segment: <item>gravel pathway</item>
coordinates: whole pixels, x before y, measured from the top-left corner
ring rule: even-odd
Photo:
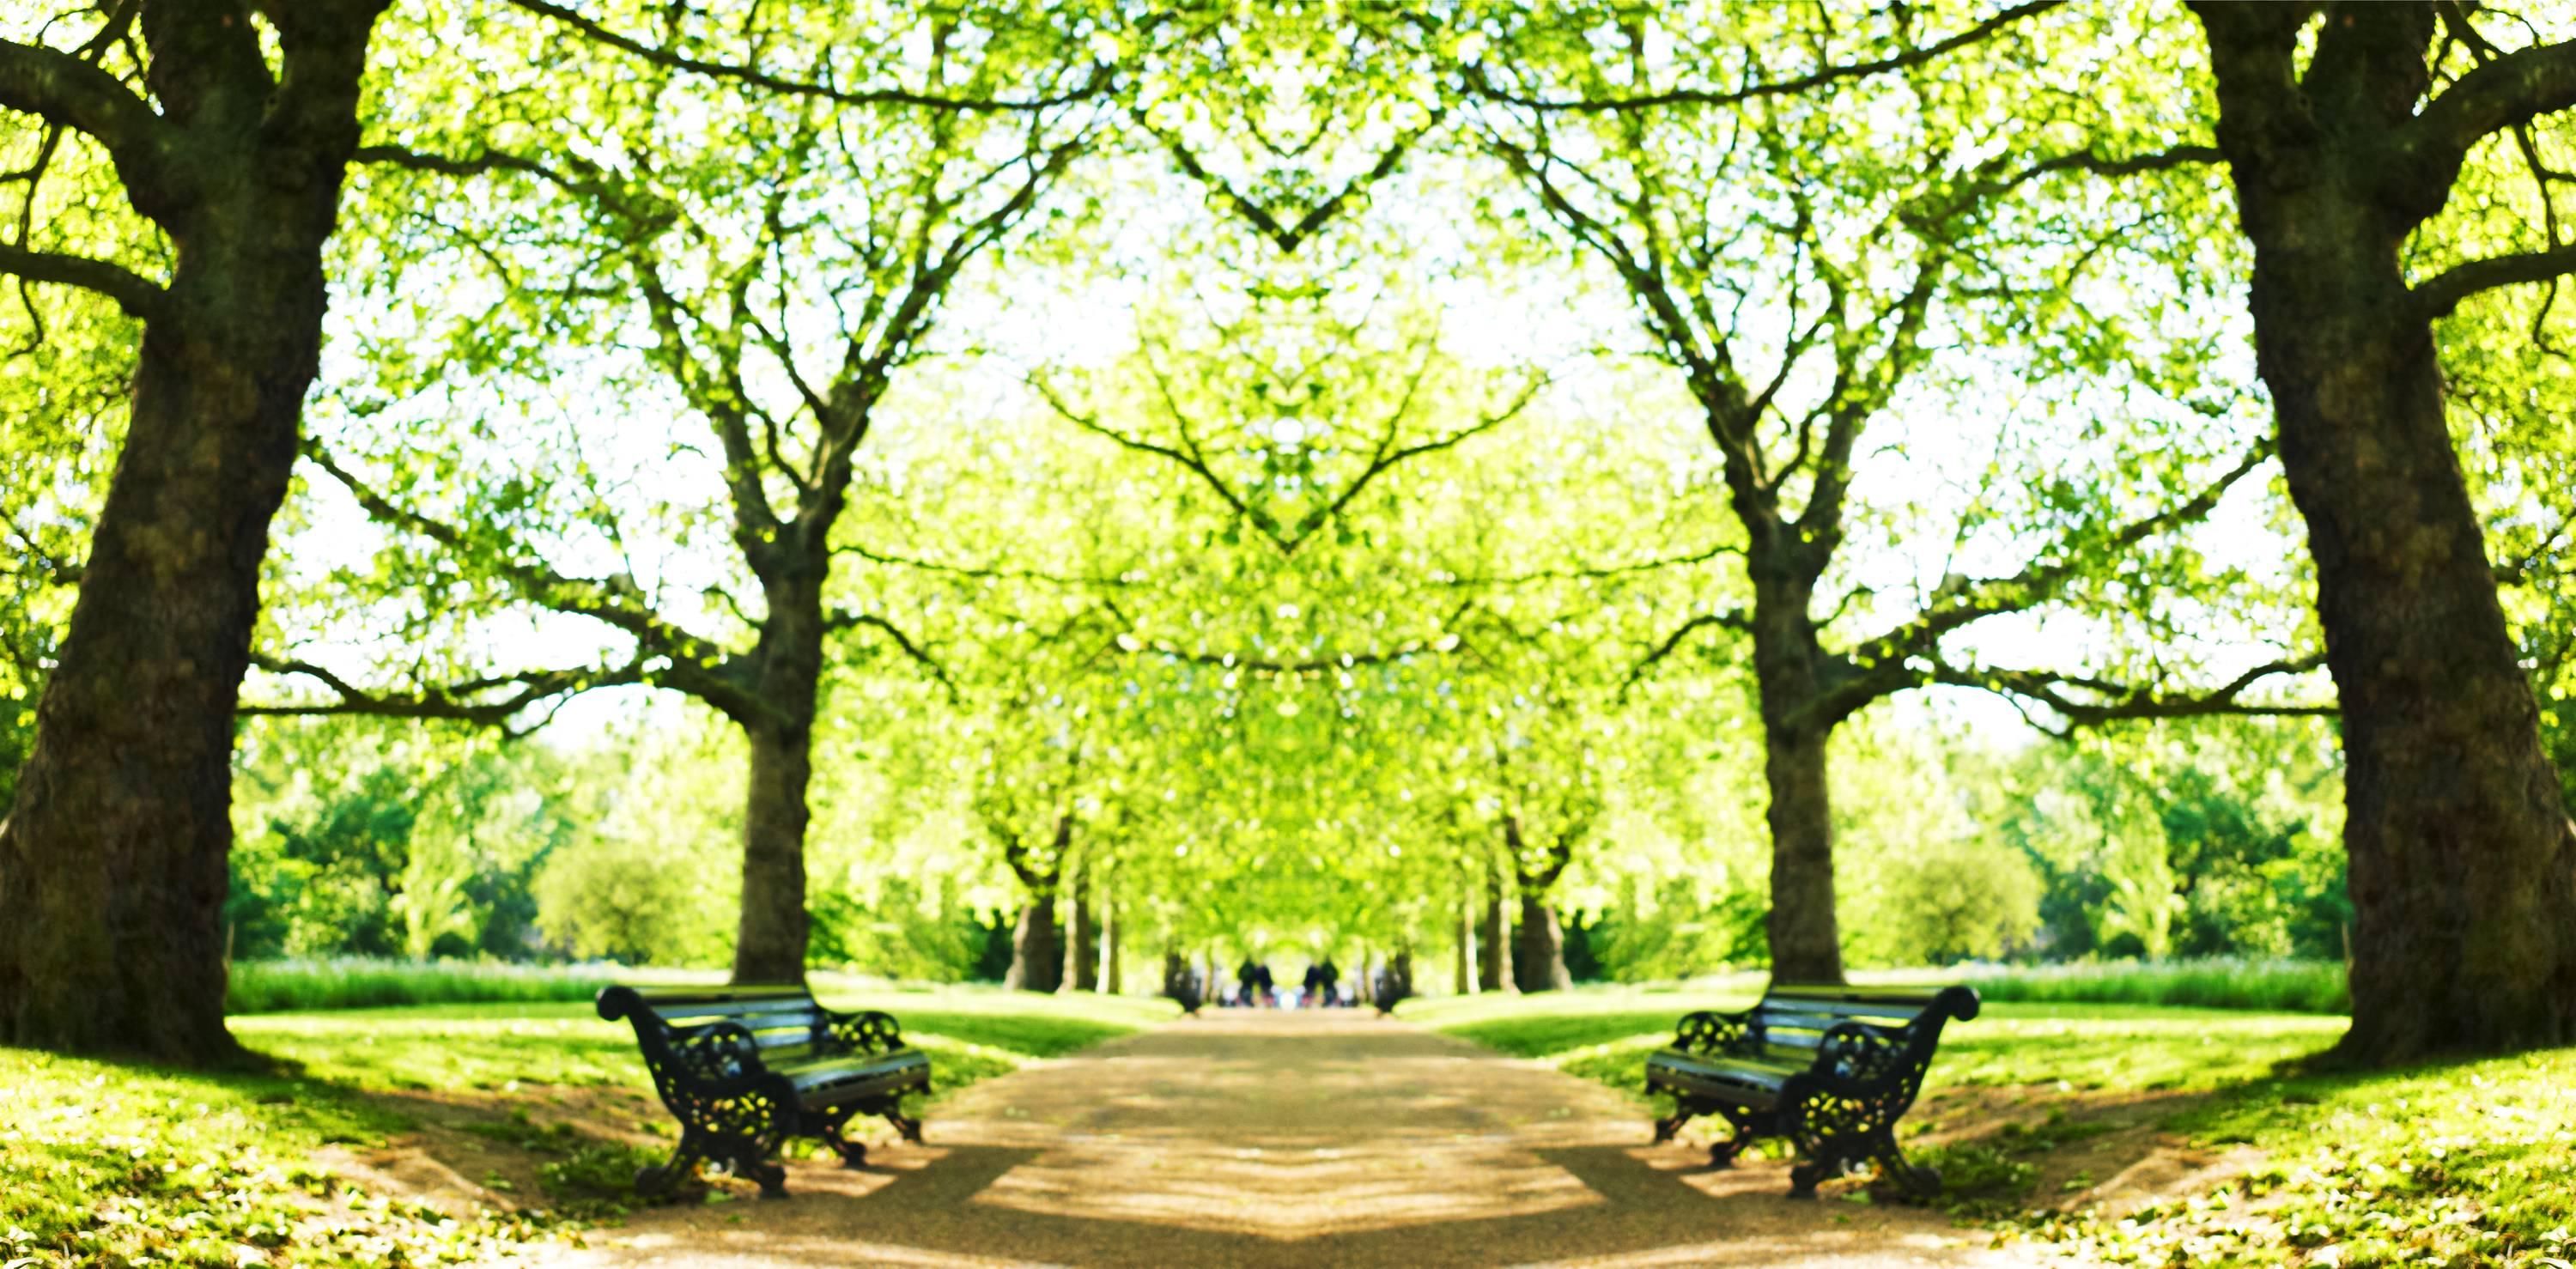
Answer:
[[[1934,1214],[1841,1201],[1790,1202],[1785,1165],[1770,1162],[1711,1172],[1698,1149],[1653,1145],[1642,1109],[1596,1084],[1360,1011],[1224,1013],[1187,1019],[972,1087],[933,1114],[924,1146],[877,1146],[865,1171],[791,1163],[791,1199],[648,1210],[558,1260],[565,1267],[813,1265],[1008,1266],[1450,1266],[2014,1265],[2040,1263],[2036,1249],[1996,1251]]]

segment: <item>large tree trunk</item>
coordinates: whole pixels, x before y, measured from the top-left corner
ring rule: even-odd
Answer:
[[[804,845],[810,817],[807,796],[811,775],[810,729],[756,725],[749,729],[751,750],[741,875],[741,894],[732,981],[738,984],[803,982],[808,934]]]
[[[830,556],[817,550],[812,557],[773,565],[763,587],[768,607],[755,656],[760,696],[770,712],[744,721],[750,747],[738,929],[732,976],[735,984],[803,982],[809,934],[805,848],[810,819],[812,725],[818,711],[825,622],[820,591]]]
[[[171,159],[197,181],[183,193],[136,184],[133,202],[171,227],[176,260],[168,290],[147,322],[134,373],[130,419],[60,654],[38,704],[34,737],[0,841],[0,1044],[134,1053],[181,1064],[230,1061],[240,1052],[224,1026],[225,975],[220,911],[227,889],[232,722],[257,612],[260,565],[296,459],[302,402],[315,376],[327,295],[321,250],[333,229],[345,165],[358,137],[354,108],[375,6],[352,4],[298,15],[286,100],[295,118],[261,121],[273,94],[248,27],[147,8],[152,84],[173,131]]]
[[[1489,888],[1478,934],[1481,957],[1481,990],[1515,993],[1509,924],[1500,872],[1490,872],[1487,881]]]
[[[1061,936],[1055,910],[1055,895],[1048,893],[1036,896],[1025,906],[1014,929],[1012,962],[1003,984],[1005,989],[1038,992],[1055,992],[1060,987],[1065,962]]]
[[[1754,580],[1753,635],[1756,683],[1765,733],[1768,826],[1773,845],[1767,934],[1774,980],[1799,983],[1843,982],[1835,893],[1832,818],[1828,778],[1828,741],[1833,721],[1815,716],[1822,685],[1819,669],[1824,660],[1809,609],[1814,589],[1810,563],[1797,558],[1810,547],[1790,543],[1776,530],[1747,554]]]
[[[2499,605],[2493,573],[2447,426],[2444,383],[2431,324],[2410,296],[2399,261],[2406,234],[2447,197],[2449,173],[2404,199],[2389,198],[2384,129],[2403,125],[2423,84],[2422,51],[2432,32],[2430,11],[2393,5],[2342,19],[2413,23],[2398,52],[2349,69],[2387,80],[2341,101],[2279,96],[2294,36],[2250,13],[2204,12],[2219,78],[2219,141],[2233,169],[2244,227],[2256,250],[2251,295],[2259,368],[2276,404],[2280,457],[2316,563],[2319,614],[2342,710],[2353,928],[2353,1025],[2342,1051],[2363,1062],[2396,1063],[2433,1053],[2552,1046],[2576,1040],[2576,835],[2538,734],[2536,703]],[[2364,32],[2384,45],[2396,31]]]
[[[1766,816],[1772,840],[1771,903],[1766,925],[1774,980],[1795,983],[1842,983],[1837,916],[1826,736],[1820,733],[1773,733],[1766,737],[1766,773],[1770,795]]]
[[[1557,916],[1537,894],[1524,892],[1520,900],[1520,923],[1515,933],[1515,980],[1523,991],[1571,990],[1573,984],[1563,957],[1562,933]]]

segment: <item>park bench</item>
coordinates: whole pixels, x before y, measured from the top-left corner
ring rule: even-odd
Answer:
[[[1711,1147],[1711,1166],[1727,1167],[1746,1145],[1764,1136],[1790,1140],[1802,1159],[1792,1171],[1792,1196],[1813,1197],[1817,1183],[1865,1160],[1878,1162],[1883,1175],[1921,1194],[1938,1191],[1938,1171],[1908,1164],[1897,1146],[1893,1127],[1916,1096],[1947,1019],[1973,1019],[1980,1009],[1974,989],[1958,986],[1935,989],[1772,985],[1754,1008],[1738,1013],[1694,1012],[1681,1019],[1674,1044],[1647,1058],[1646,1089],[1672,1094],[1677,1110],[1655,1124],[1657,1142],[1669,1141],[1694,1116],[1717,1114],[1732,1124],[1734,1136]]]
[[[630,1020],[656,1089],[683,1129],[671,1162],[638,1170],[635,1187],[644,1194],[666,1193],[707,1160],[760,1183],[763,1197],[785,1197],[784,1169],[773,1160],[782,1142],[793,1137],[820,1138],[851,1168],[864,1165],[865,1146],[844,1136],[843,1127],[855,1114],[880,1114],[907,1140],[920,1141],[920,1122],[901,1113],[900,1097],[931,1087],[928,1055],[905,1045],[894,1018],[882,1012],[840,1012],[826,1009],[801,985],[731,987],[608,987],[595,1002],[601,1018]]]

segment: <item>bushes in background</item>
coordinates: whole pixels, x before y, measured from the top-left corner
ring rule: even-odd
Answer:
[[[2216,958],[2199,960],[2162,962],[2120,961],[1996,969],[1964,977],[1988,1002],[2101,1003],[2248,1009],[2281,1012],[2340,1014],[2350,1010],[2345,967],[2340,961]]]

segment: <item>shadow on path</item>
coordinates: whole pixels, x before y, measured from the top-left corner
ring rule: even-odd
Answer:
[[[1935,1213],[1787,1199],[1783,1164],[1710,1172],[1695,1148],[1649,1146],[1644,1112],[1609,1089],[1405,1025],[1355,1012],[1229,1014],[1181,1021],[969,1088],[930,1121],[927,1146],[876,1149],[862,1172],[792,1163],[789,1200],[646,1211],[563,1262],[582,1266],[889,1265],[1273,1266],[1696,1265],[2010,1264],[2034,1260],[1981,1249]]]

